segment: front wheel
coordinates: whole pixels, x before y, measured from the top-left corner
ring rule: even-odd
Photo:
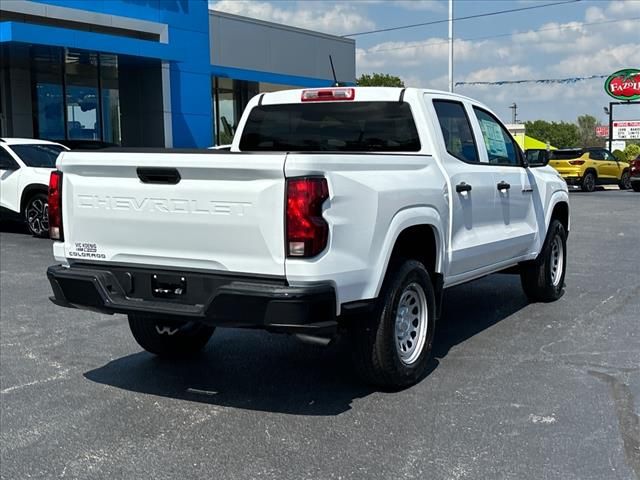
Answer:
[[[214,328],[195,322],[178,323],[171,321],[166,321],[153,317],[135,314],[128,314],[128,320],[131,331],[138,344],[144,349],[159,356],[176,357],[194,354],[202,350],[214,332]]]
[[[627,190],[631,188],[631,184],[630,175],[629,171],[625,171],[622,175],[619,185],[620,190]]]
[[[435,329],[435,296],[429,274],[422,263],[414,260],[406,260],[390,270],[386,278],[375,309],[370,318],[354,318],[352,325],[352,332],[354,343],[354,361],[359,372],[365,381],[386,389],[396,389],[413,385],[425,374],[431,353]]]
[[[582,180],[581,189],[585,192],[591,192],[595,191],[596,185],[596,178],[594,173],[592,172],[587,172],[584,176]]]
[[[49,233],[48,202],[48,198],[46,194],[42,193],[37,193],[30,198],[27,202],[24,213],[26,223],[30,233],[35,237],[44,238],[48,237]]]
[[[566,257],[567,253],[566,242],[567,237],[564,226],[557,220],[553,220],[550,225],[549,230],[542,249],[537,259],[521,265],[521,283],[527,297],[532,301],[550,302],[558,299],[564,294],[564,282],[566,270]]]
[[[632,182],[631,184],[631,188],[635,191],[633,192],[640,192],[640,182]]]

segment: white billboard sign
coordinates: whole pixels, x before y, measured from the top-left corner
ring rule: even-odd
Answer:
[[[613,121],[613,139],[624,140],[640,139],[640,120],[632,120],[628,121]]]

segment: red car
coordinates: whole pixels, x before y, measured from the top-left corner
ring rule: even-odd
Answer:
[[[630,162],[630,181],[632,189],[636,192],[640,192],[640,154],[636,159]]]

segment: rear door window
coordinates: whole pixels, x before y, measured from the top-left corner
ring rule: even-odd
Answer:
[[[451,155],[467,163],[479,163],[478,151],[472,131],[470,123],[463,104],[459,102],[446,100],[434,100],[433,102],[447,151]]]
[[[266,105],[254,107],[251,111],[244,127],[240,141],[240,151],[296,151],[394,152],[418,152],[421,146],[415,122],[408,103],[401,102],[318,102],[312,103]]]

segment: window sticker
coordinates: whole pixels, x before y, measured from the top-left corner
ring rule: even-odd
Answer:
[[[504,136],[499,125],[489,120],[483,119],[479,121],[485,142],[486,147],[490,157],[502,157],[507,158],[509,157]]]

